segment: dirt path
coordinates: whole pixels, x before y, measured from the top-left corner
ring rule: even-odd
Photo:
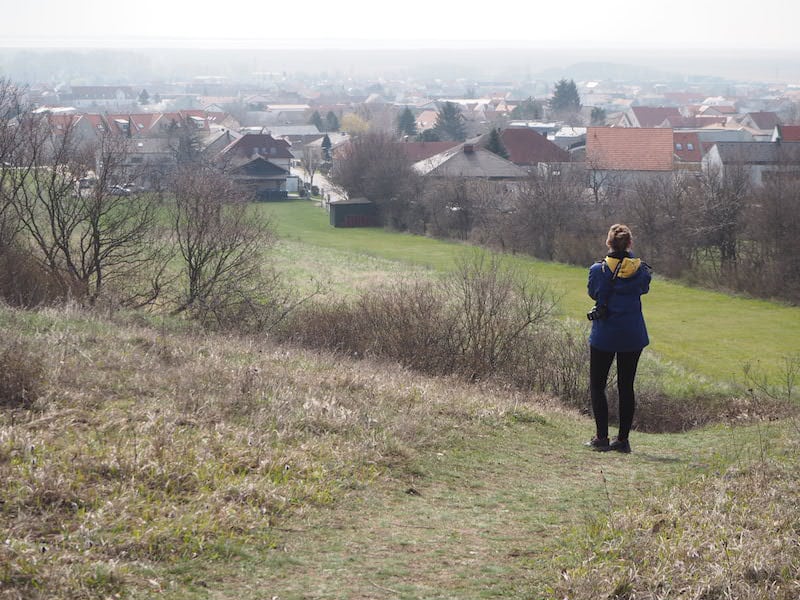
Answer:
[[[610,503],[620,507],[638,494],[652,490],[682,474],[691,475],[707,467],[709,457],[726,444],[724,433],[704,437],[697,433],[678,436],[637,436],[633,455],[599,454],[583,449],[574,437],[575,423],[559,417],[542,423],[516,425],[467,443],[458,450],[430,457],[419,464],[423,475],[399,480],[385,480],[363,491],[353,492],[331,509],[316,513],[283,534],[282,544],[255,575],[249,587],[254,597],[284,600],[304,598],[546,598],[546,584],[558,576],[550,559],[559,549],[559,540],[570,528],[608,510]],[[221,597],[250,598],[247,591],[223,591]]]

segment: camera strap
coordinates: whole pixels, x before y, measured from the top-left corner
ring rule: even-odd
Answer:
[[[613,272],[612,277],[610,283],[610,288],[605,301],[603,305],[607,307],[614,290],[614,284],[618,276],[624,258],[620,259]]]

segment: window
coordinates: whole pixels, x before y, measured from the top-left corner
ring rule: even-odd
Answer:
[[[687,143],[687,148],[689,151],[693,151],[694,150],[694,146],[693,143]]]
[[[683,149],[683,147],[681,143],[676,143],[675,146],[677,151],[682,151]]]

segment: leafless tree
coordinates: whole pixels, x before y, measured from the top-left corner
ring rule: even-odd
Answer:
[[[177,171],[174,186],[175,202],[172,208],[172,225],[182,265],[183,290],[175,312],[192,311],[204,318],[215,318],[219,321],[245,299],[257,297],[263,251],[272,242],[272,234],[267,222],[249,208],[249,197],[230,179],[211,167],[184,166]]]
[[[343,155],[337,158],[330,176],[331,181],[345,190],[350,197],[364,197],[376,203],[386,225],[400,230],[408,228],[407,219],[410,201],[416,194],[418,176],[413,172],[410,162],[401,146],[389,133],[371,132],[358,137],[343,151]]]
[[[743,216],[748,198],[752,191],[749,171],[746,167],[733,164],[726,167],[724,173],[718,169],[711,168],[702,174],[699,181],[699,213],[696,228],[702,247],[706,250],[705,259],[708,264],[714,267],[718,275],[725,276],[730,284],[735,282],[740,234],[744,226]]]
[[[158,201],[150,194],[132,194],[121,185],[131,173],[125,169],[126,139],[110,136],[102,137],[96,147],[89,147],[79,139],[72,125],[56,131],[37,115],[28,113],[21,116],[19,122],[24,134],[24,150],[18,162],[23,166],[14,170],[10,187],[16,191],[10,201],[38,260],[56,276],[62,278],[65,287],[78,283],[82,294],[92,305],[104,294],[126,304],[140,305],[152,302],[159,294],[166,259],[158,242],[156,211]],[[93,167],[97,177],[94,187],[85,193],[77,193],[77,181]]]
[[[693,231],[696,216],[692,200],[692,176],[682,172],[675,172],[664,176],[641,178],[632,182],[632,186],[623,197],[623,209],[626,215],[626,219],[634,228],[636,232],[637,253],[652,261],[657,259],[659,272],[673,276],[680,276],[691,264],[698,240]]]

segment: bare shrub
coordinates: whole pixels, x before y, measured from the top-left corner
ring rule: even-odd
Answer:
[[[13,339],[0,346],[0,408],[31,408],[39,397],[44,386],[45,366],[42,357],[25,341],[18,339]]]
[[[53,304],[71,298],[80,298],[82,290],[80,285],[64,274],[56,277],[51,270],[43,266],[29,254],[23,250],[14,246],[0,247],[0,296],[8,305],[28,308]]]
[[[356,356],[382,358],[431,374],[458,374],[471,380],[485,379],[503,374],[518,383],[527,385],[538,378],[520,371],[537,365],[523,355],[538,346],[537,329],[547,321],[556,308],[556,299],[548,288],[537,281],[523,278],[505,267],[499,258],[477,254],[461,261],[454,273],[436,283],[417,283],[385,287],[363,295],[355,301],[310,306],[294,316],[283,331],[284,336],[305,345],[330,349]]]

